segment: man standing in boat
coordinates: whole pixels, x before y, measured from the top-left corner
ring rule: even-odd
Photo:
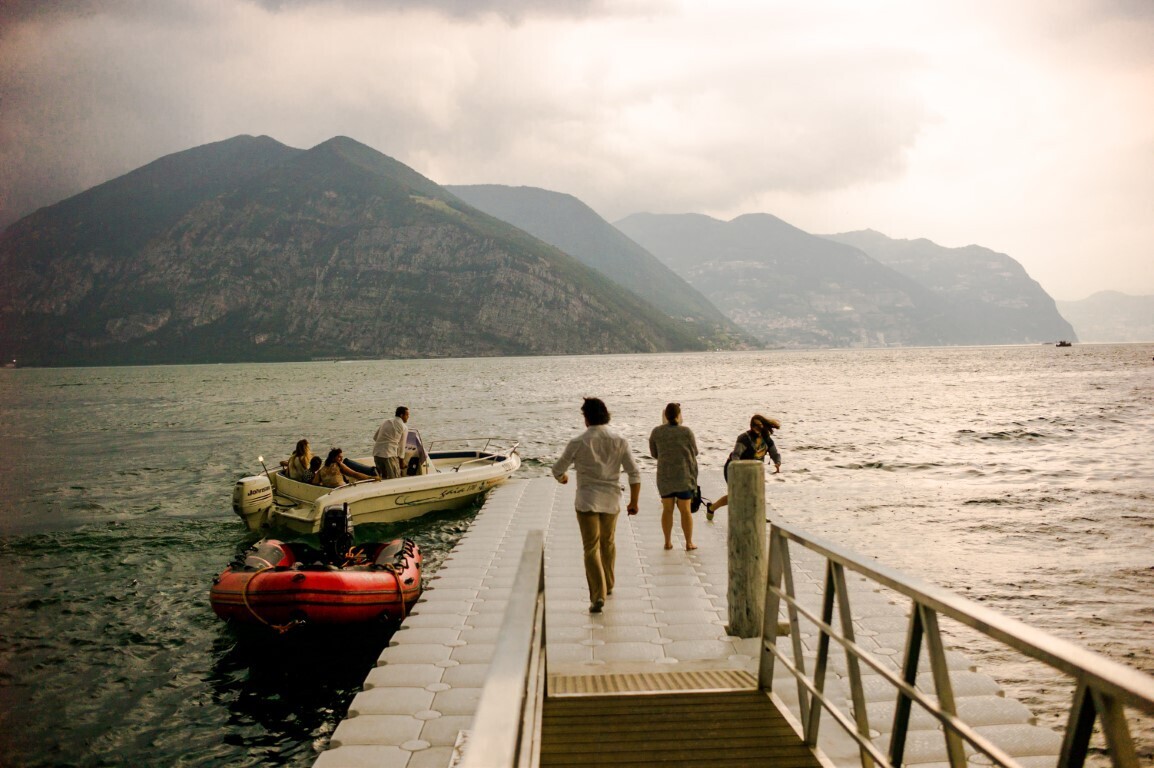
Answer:
[[[402,466],[407,434],[406,423],[409,417],[409,409],[404,406],[397,406],[394,417],[383,422],[374,436],[373,456],[378,475],[385,479],[402,477]]]
[[[562,484],[568,483],[567,469],[572,465],[577,475],[575,506],[583,544],[584,561],[590,597],[590,613],[600,613],[614,586],[615,546],[615,531],[621,495],[620,477],[622,470],[627,474],[630,487],[630,500],[627,507],[628,515],[637,515],[640,489],[640,473],[632,457],[627,441],[608,427],[610,415],[604,402],[597,398],[586,398],[581,408],[587,429],[568,443],[561,456],[552,468],[552,474]]]

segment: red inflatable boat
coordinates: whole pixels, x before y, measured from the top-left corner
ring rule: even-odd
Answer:
[[[325,519],[337,533],[328,537],[322,529],[320,550],[301,543],[288,543],[273,539],[262,539],[242,554],[215,579],[210,594],[211,607],[218,616],[233,623],[268,626],[283,631],[298,625],[339,625],[402,621],[421,593],[421,555],[415,543],[408,539],[352,546],[352,527],[346,516],[342,522],[336,509],[332,520]]]

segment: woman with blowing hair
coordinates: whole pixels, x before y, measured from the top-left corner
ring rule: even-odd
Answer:
[[[737,460],[764,460],[767,452],[775,465],[774,475],[780,472],[781,458],[772,437],[773,431],[781,428],[780,422],[775,419],[770,419],[756,413],[750,420],[750,429],[738,436],[735,446],[725,464],[724,473],[727,480],[729,462]],[[717,501],[707,505],[707,519],[712,519],[715,512],[729,503],[727,493]]]

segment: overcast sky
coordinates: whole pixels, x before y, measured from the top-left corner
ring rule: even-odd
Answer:
[[[698,212],[724,219],[751,212],[768,212],[814,234],[872,228],[899,239],[924,237],[949,247],[977,244],[1011,255],[1056,299],[1080,299],[1102,289],[1154,296],[1154,0],[794,0],[103,0],[4,0],[0,5],[0,225],[173,152],[242,134],[265,135],[303,149],[337,135],[349,136],[405,163],[438,183],[531,185],[575,195],[612,222],[634,212]]]

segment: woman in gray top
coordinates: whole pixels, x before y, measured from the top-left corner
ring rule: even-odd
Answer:
[[[665,423],[653,429],[649,438],[650,455],[657,460],[656,484],[662,501],[662,525],[665,541],[664,546],[666,550],[672,549],[673,508],[675,504],[678,508],[687,551],[697,549],[693,541],[693,526],[690,504],[697,486],[698,467],[696,457],[698,452],[693,432],[687,427],[681,425],[681,411],[679,403],[668,403],[664,411]]]

